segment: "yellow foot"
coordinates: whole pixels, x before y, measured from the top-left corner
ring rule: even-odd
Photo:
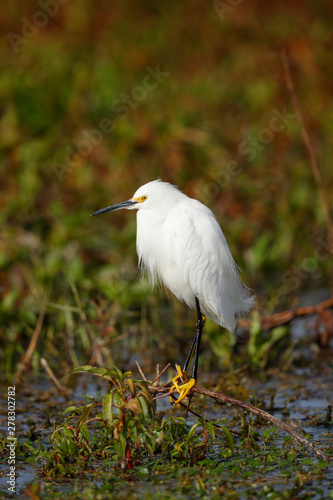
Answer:
[[[185,398],[186,398],[191,389],[196,385],[196,381],[193,377],[188,381],[186,373],[182,371],[181,367],[177,364],[177,369],[178,375],[172,379],[172,386],[169,395],[170,401],[172,404],[176,404],[180,402]],[[179,398],[174,402],[171,394],[174,390],[175,388],[179,394]],[[180,381],[183,383],[179,384],[179,382]]]

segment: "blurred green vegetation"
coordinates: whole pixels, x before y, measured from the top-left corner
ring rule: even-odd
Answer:
[[[104,362],[132,369],[135,354],[148,370],[154,362],[181,361],[191,339],[194,322],[193,312],[161,292],[152,293],[147,280],[139,280],[135,251],[135,216],[127,212],[91,219],[89,214],[100,208],[129,198],[140,185],[158,177],[177,185],[189,195],[198,198],[215,212],[246,282],[257,293],[259,309],[270,312],[288,307],[304,290],[330,286],[331,270],[323,208],[285,82],[279,51],[284,44],[290,51],[293,77],[328,196],[332,197],[331,137],[333,128],[332,5],[328,2],[240,2],[237,7],[225,2],[174,1],[167,2],[104,1],[33,2],[3,4],[2,17],[0,96],[1,102],[0,131],[0,197],[1,327],[2,357],[8,374],[13,373],[17,362],[27,349],[41,311],[46,310],[41,332],[31,361],[33,369],[39,370],[39,356],[45,356],[59,375],[70,367],[93,360],[92,343],[101,349]],[[212,341],[221,329],[211,323],[206,326]],[[207,348],[203,362],[210,363],[211,350]]]

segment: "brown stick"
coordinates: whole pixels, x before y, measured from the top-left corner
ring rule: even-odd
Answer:
[[[301,130],[304,142],[308,152],[310,159],[311,166],[313,174],[319,190],[324,210],[326,221],[331,253],[333,257],[333,223],[330,214],[330,210],[319,168],[315,154],[311,142],[310,137],[307,131],[303,114],[295,89],[290,69],[288,53],[285,47],[284,49],[280,51],[280,55],[282,62],[286,84],[291,97]]]
[[[143,378],[144,381],[148,382],[146,377],[141,368],[137,360],[135,360],[135,362],[140,373]]]
[[[215,399],[221,400],[225,403],[228,403],[234,406],[238,406],[267,420],[277,427],[283,430],[293,436],[299,442],[310,450],[320,458],[326,461],[330,461],[330,458],[319,448],[312,442],[307,439],[299,432],[291,426],[273,416],[266,412],[247,403],[242,402],[234,398],[228,396],[221,392],[216,392],[210,391],[202,387],[196,387],[191,390],[198,393],[206,395]]]
[[[315,454],[321,459],[329,462],[331,459],[319,448],[305,437],[293,427],[280,420],[266,412],[249,404],[228,396],[221,392],[216,392],[210,391],[202,387],[196,386],[191,389],[192,394],[203,394],[216,400],[219,400],[225,403],[237,406],[243,409],[259,416],[270,422],[277,427],[291,435],[299,442]],[[150,386],[150,390],[154,393],[164,392],[164,393],[169,391],[169,389],[164,387],[158,387]]]
[[[41,363],[46,372],[56,387],[59,392],[67,398],[68,396],[69,389],[62,385],[56,377],[53,371],[45,358],[41,357],[40,360]]]
[[[260,319],[262,329],[265,330],[271,329],[281,325],[290,323],[294,318],[314,314],[320,314],[324,310],[333,307],[333,297],[316,305],[310,306],[306,306],[284,311],[270,315],[265,316]],[[251,319],[243,319],[238,320],[238,326],[245,327],[249,327],[251,324]]]
[[[22,372],[24,372],[29,364],[32,356],[36,348],[39,336],[41,332],[44,319],[45,315],[46,307],[44,305],[40,312],[36,325],[27,350],[24,355],[22,359],[17,366],[17,370],[15,375],[16,383],[19,383],[21,376]]]
[[[157,381],[158,381],[165,371],[169,368],[170,364],[169,362],[163,369],[160,373],[159,369],[159,367],[157,371],[158,371],[157,375],[153,381],[150,383],[153,384]],[[158,367],[160,366],[158,365],[157,365]]]

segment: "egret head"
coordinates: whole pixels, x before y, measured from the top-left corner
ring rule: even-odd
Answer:
[[[175,187],[168,183],[163,182],[160,180],[154,180],[140,187],[130,199],[120,203],[104,208],[93,213],[92,216],[99,215],[108,212],[123,209],[127,209],[131,210],[136,209],[138,210],[143,209],[148,209],[153,210],[161,207],[166,204],[172,204],[173,200],[182,193]]]

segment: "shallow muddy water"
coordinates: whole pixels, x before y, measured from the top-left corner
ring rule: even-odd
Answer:
[[[296,370],[293,375],[284,373],[272,374],[261,381],[245,376],[241,381],[249,396],[253,396],[256,401],[262,400],[263,408],[278,418],[294,424],[312,437],[314,442],[328,454],[332,453],[333,445],[333,425],[325,424],[329,405],[333,405],[333,374],[331,369],[323,367],[315,373],[309,368]],[[106,385],[93,377],[81,378],[70,394],[70,402],[59,396],[53,387],[46,381],[35,384],[31,383],[22,389],[18,388],[16,394],[16,436],[21,443],[25,438],[31,442],[39,438],[44,445],[48,445],[48,437],[59,423],[59,417],[62,411],[71,404],[80,405],[85,394],[95,395],[100,391],[104,393]],[[18,475],[16,481],[16,497],[26,498],[23,492],[27,485],[36,481],[42,483],[46,480],[39,476],[44,464],[36,465],[19,461],[15,464]],[[304,485],[304,496],[309,488],[310,496],[301,498],[332,498],[330,495],[333,490],[333,471],[331,465],[322,476],[311,476],[311,486]],[[224,425],[234,426],[236,410],[229,407],[213,404],[209,400],[208,404],[200,402],[198,411],[208,419],[218,421],[225,418]],[[274,491],[282,491],[290,485],[290,479],[274,472],[270,473],[259,467],[257,473],[251,476],[251,484],[258,484],[258,488],[268,485],[274,485]],[[69,493],[75,483],[82,485],[85,481],[72,478],[58,481],[51,479],[46,479],[47,484],[52,484],[55,490]],[[159,399],[157,410],[170,415],[184,415],[184,410],[171,408],[168,398]],[[6,492],[8,464],[4,460],[1,465],[2,473],[0,480],[2,492]],[[158,485],[138,481],[136,488],[143,494],[146,487],[151,491],[158,491]],[[0,423],[2,432],[6,435],[6,415],[2,413]],[[238,483],[235,489],[236,498],[242,498],[242,485]],[[284,433],[279,430],[276,439],[283,445]],[[198,420],[190,414],[187,421],[191,425]],[[208,386],[212,378],[207,377],[207,382],[201,385]],[[95,481],[95,487],[101,486],[100,481]],[[308,452],[308,458],[315,458]],[[198,406],[194,400],[194,407]]]

